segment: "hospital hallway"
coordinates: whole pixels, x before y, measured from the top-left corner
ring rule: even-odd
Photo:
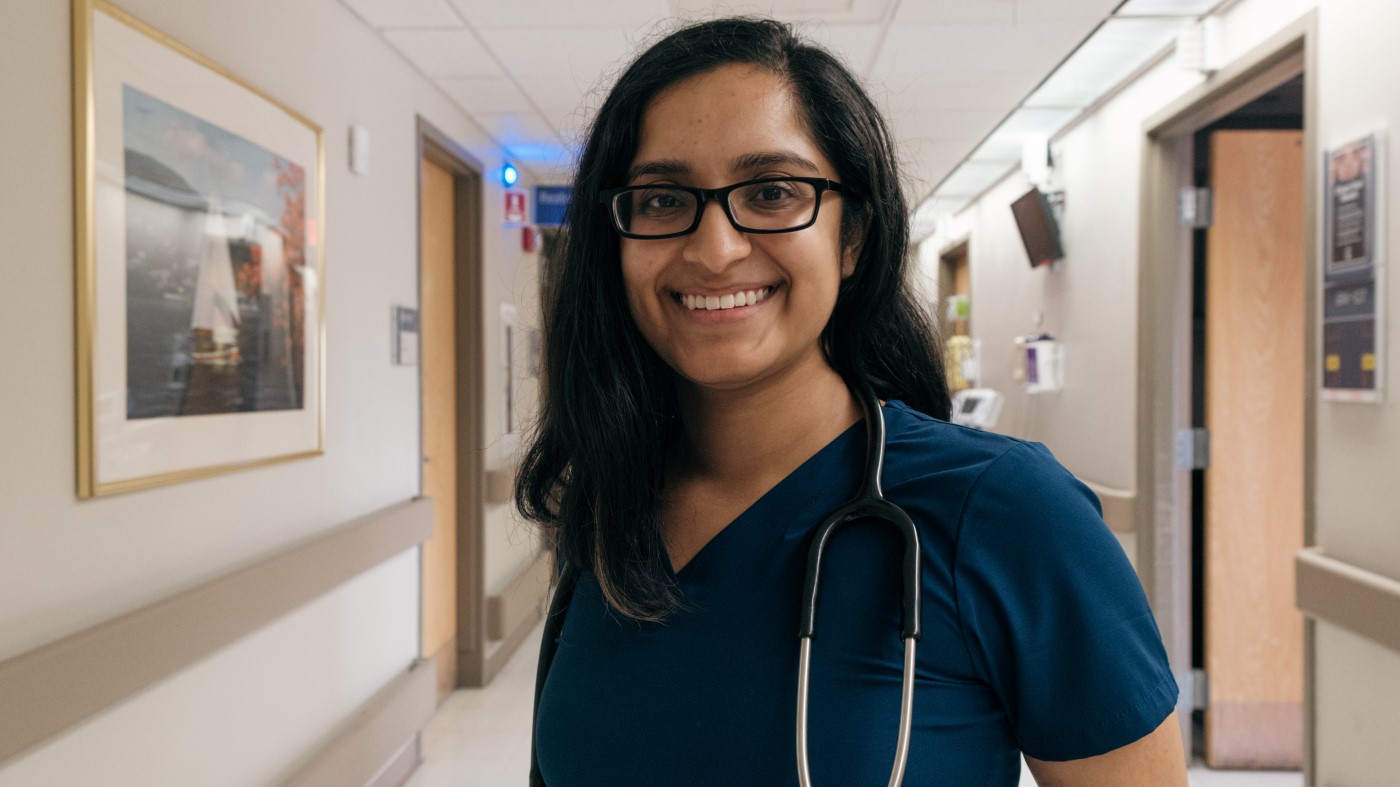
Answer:
[[[422,736],[423,764],[403,787],[517,787],[525,782],[529,767],[529,734],[536,660],[542,626],[534,631],[491,685],[480,689],[458,689],[441,704]],[[1303,787],[1303,776],[1299,771],[1244,771],[1210,770],[1198,761],[1189,770],[1189,787]],[[1036,783],[1023,762],[1020,787],[1036,787]]]
[[[1079,775],[1130,762],[1134,774],[1188,767],[1190,787],[1400,787],[1400,288],[1400,0],[0,0],[0,401],[0,787],[523,787],[542,622],[568,576],[609,616],[574,605],[540,716],[550,767],[611,782],[785,781],[798,766],[795,731],[767,745],[806,673],[817,787],[878,778],[867,752],[897,750],[876,721],[903,707],[892,633],[898,611],[909,665],[910,763],[960,787],[1016,778],[1012,745]],[[905,532],[902,571],[871,529],[825,548],[822,513],[884,517]],[[798,617],[815,627],[818,574],[827,639],[788,672]],[[830,562],[799,585],[808,554]]]

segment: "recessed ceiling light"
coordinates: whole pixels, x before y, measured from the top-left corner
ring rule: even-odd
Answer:
[[[1197,17],[1210,13],[1222,0],[1128,0],[1114,12],[1116,16],[1174,16]]]
[[[1170,19],[1109,18],[1098,31],[1072,54],[1025,102],[1025,106],[1038,108],[1071,107],[1085,108],[1091,105],[1142,67],[1172,42],[1182,27],[1183,22]]]

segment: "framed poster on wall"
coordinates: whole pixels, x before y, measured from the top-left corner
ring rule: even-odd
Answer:
[[[257,88],[104,0],[73,0],[78,448],[78,494],[82,498],[121,492],[320,454],[323,448],[324,378],[322,274],[323,144],[321,129]]]
[[[1325,177],[1323,250],[1322,399],[1332,401],[1378,403],[1384,400],[1384,260],[1385,254],[1384,209],[1384,137],[1374,133],[1328,150],[1324,164]]]

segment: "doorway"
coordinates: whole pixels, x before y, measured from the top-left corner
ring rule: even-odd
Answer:
[[[938,299],[937,308],[939,335],[945,348],[945,366],[950,394],[976,386],[980,375],[976,367],[977,360],[974,341],[970,335],[971,291],[969,240],[964,240],[954,245],[940,256],[938,272]]]
[[[1295,607],[1295,553],[1312,540],[1312,476],[1315,296],[1315,188],[1317,181],[1315,61],[1316,15],[1309,13],[1150,119],[1146,125],[1139,299],[1138,564],[1182,692],[1177,710],[1188,746],[1212,768],[1272,768],[1310,768],[1310,628]],[[1212,226],[1192,227],[1209,215]],[[1195,189],[1213,187],[1207,199]]]
[[[421,656],[435,663],[439,703],[456,687],[480,685],[484,658],[484,474],[479,447],[483,430],[482,384],[481,227],[482,187],[480,166],[445,135],[420,119],[419,246],[421,495],[434,499],[434,535],[421,548]]]
[[[1205,680],[1204,701],[1193,712],[1195,747],[1210,768],[1299,769],[1302,761],[1303,619],[1294,602],[1294,557],[1304,546],[1305,255],[1303,81],[1301,74],[1194,134],[1195,185],[1209,192],[1210,226],[1196,228],[1193,239],[1192,426],[1207,437],[1209,450],[1192,472],[1192,667]]]

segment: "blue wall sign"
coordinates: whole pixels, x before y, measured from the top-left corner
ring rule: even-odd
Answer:
[[[542,186],[534,186],[534,224],[543,227],[558,227],[566,223],[566,216],[572,190],[571,186]]]

